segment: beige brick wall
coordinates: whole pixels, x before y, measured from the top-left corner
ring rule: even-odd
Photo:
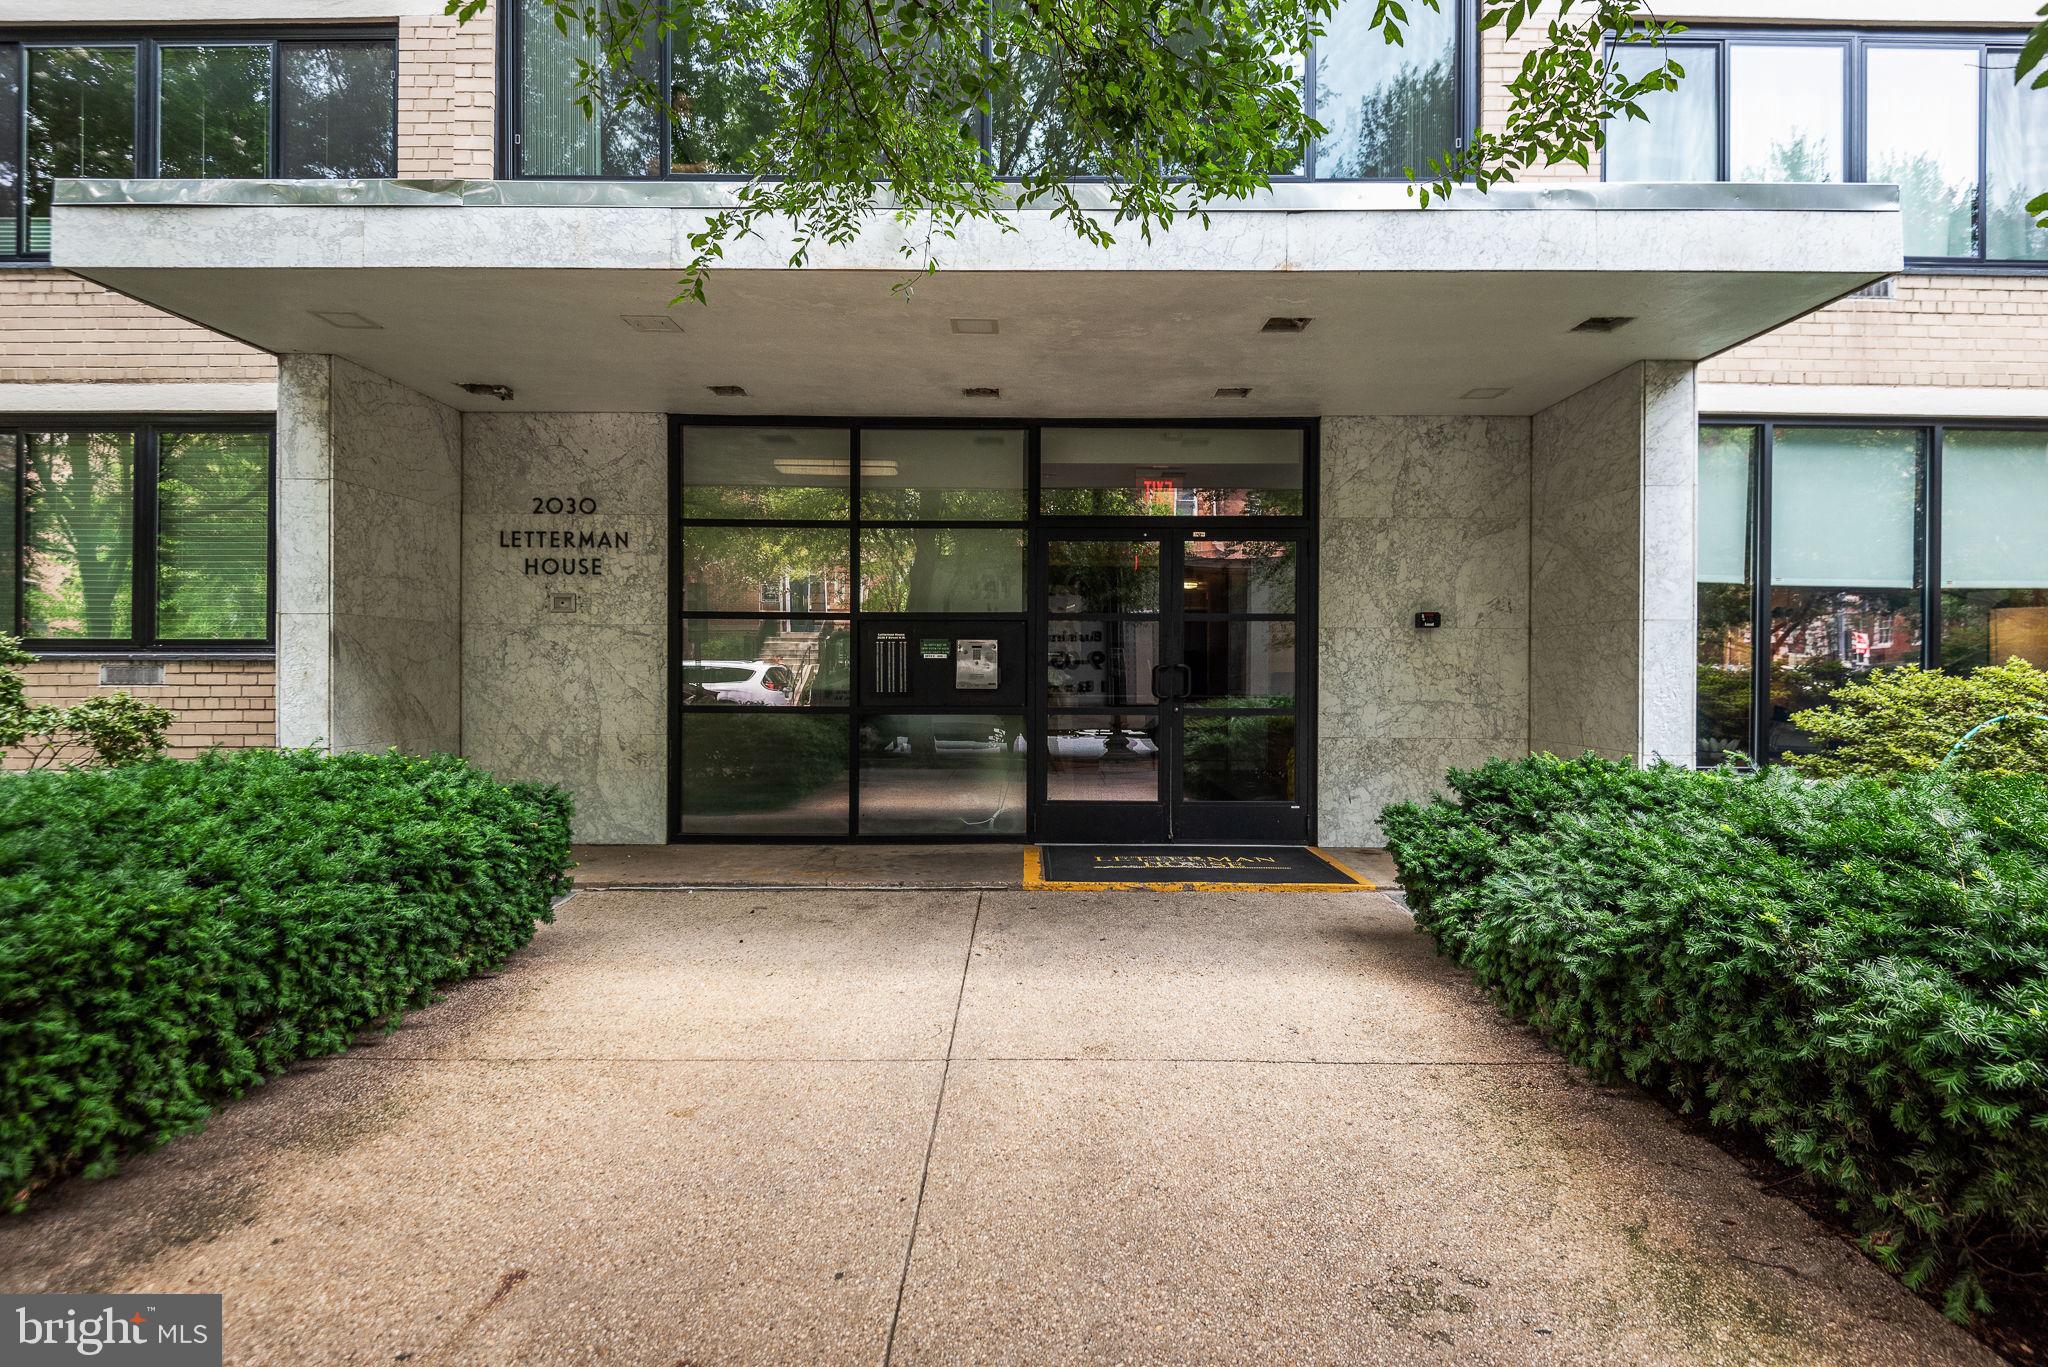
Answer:
[[[275,363],[268,354],[157,311],[64,272],[46,269],[0,271],[0,382],[223,382],[275,380]]]
[[[121,691],[172,710],[177,718],[169,733],[171,756],[189,759],[212,747],[272,746],[276,743],[275,668],[270,661],[219,660],[207,661],[165,661],[163,686],[104,688],[98,684],[100,661],[59,659],[38,661],[26,666],[29,696],[36,702],[64,705],[78,702],[96,694]],[[20,757],[12,756],[5,767],[19,767]]]
[[[1479,113],[1481,130],[1497,132],[1503,130],[1510,103],[1508,85],[1518,72],[1525,55],[1543,42],[1548,23],[1556,17],[1554,7],[1547,7],[1525,25],[1511,41],[1498,26],[1480,34],[1479,73],[1480,88]],[[1596,157],[1591,173],[1572,164],[1532,168],[1518,174],[1518,182],[1548,184],[1549,182],[1599,179],[1599,163]]]
[[[1892,300],[1849,298],[1710,360],[1700,370],[1701,381],[1721,383],[2031,388],[2048,385],[2048,276],[1909,275],[1897,277]]]
[[[495,16],[490,5],[464,25],[446,16],[401,18],[399,25],[398,118],[399,170],[400,178],[492,178],[494,171]]]

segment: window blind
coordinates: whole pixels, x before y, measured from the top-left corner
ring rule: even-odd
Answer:
[[[1773,450],[1771,550],[1772,584],[1791,587],[1910,588],[1916,584],[1915,553],[1922,434],[1913,429],[1786,427],[1776,428]]]
[[[270,477],[270,449],[267,434],[259,432],[161,432],[158,438],[157,636],[166,640],[261,640],[267,635]]]
[[[1943,435],[1941,581],[1943,588],[1966,589],[2048,588],[2048,432],[1949,430]]]
[[[116,432],[44,432],[28,434],[25,503],[24,625],[28,638],[123,639],[132,633],[135,440],[132,431]]]

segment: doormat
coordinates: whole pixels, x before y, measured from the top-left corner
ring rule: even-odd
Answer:
[[[1316,848],[1299,846],[1169,846],[1051,845],[1026,847],[1023,886],[1028,890],[1075,891],[1212,891],[1351,892],[1371,889],[1375,885]]]

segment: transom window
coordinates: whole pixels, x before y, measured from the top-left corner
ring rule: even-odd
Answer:
[[[0,425],[0,627],[38,649],[255,650],[272,641],[273,428],[268,424],[184,420],[71,423],[41,419]]]
[[[389,30],[349,29],[281,34],[169,32],[158,35],[0,36],[0,257],[47,256],[54,180],[67,177],[310,178],[387,177],[396,174],[396,49]]]
[[[1824,32],[1800,29],[1687,34],[1667,47],[1623,46],[1614,50],[1625,71],[1640,76],[1671,55],[1687,70],[1678,90],[1643,100],[1647,120],[1620,120],[1610,124],[1604,174],[1613,181],[1870,182],[1899,184],[1908,263],[2021,265],[2048,261],[2048,232],[2036,228],[2024,205],[2048,186],[2048,99],[2011,79],[2021,36]]]
[[[518,98],[502,100],[508,134],[504,173],[533,178],[647,179],[669,177],[734,178],[775,169],[761,165],[761,148],[773,127],[774,109],[762,95],[759,69],[711,60],[704,43],[684,34],[653,38],[640,52],[634,74],[667,91],[672,115],[665,138],[661,112],[632,104],[609,111],[600,100],[589,117],[578,104],[580,70],[604,62],[600,41],[574,25],[563,34],[542,0],[512,0],[506,6],[505,49],[511,56]],[[1304,106],[1330,130],[1283,173],[1292,179],[1401,180],[1457,147],[1476,118],[1475,73],[1470,69],[1476,0],[1444,0],[1442,11],[1411,5],[1404,46],[1389,46],[1371,26],[1375,0],[1341,0],[1323,37],[1301,63]],[[1018,177],[1067,158],[1070,148],[1051,102],[1026,98],[1001,104],[973,130],[999,176]]]

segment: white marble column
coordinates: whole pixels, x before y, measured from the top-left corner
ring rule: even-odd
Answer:
[[[278,428],[278,719],[280,744],[344,750],[399,749],[414,753],[460,751],[460,415],[452,408],[338,357],[292,354],[281,359]]]
[[[1531,528],[1530,749],[1569,756],[1591,750],[1615,758],[1689,763],[1694,749],[1694,496],[1697,420],[1693,366],[1683,361],[1634,364],[1539,413],[1532,420]]]

